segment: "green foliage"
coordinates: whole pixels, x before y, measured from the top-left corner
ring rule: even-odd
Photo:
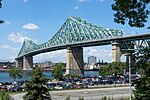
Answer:
[[[114,19],[115,22],[118,23],[123,24],[123,26],[126,22],[127,20],[128,22],[128,24],[132,27],[143,27],[146,25],[143,23],[147,22],[149,13],[150,13],[150,10],[146,9],[147,6],[150,2],[150,0],[123,0],[125,1],[119,0],[114,0],[115,2],[116,3],[112,4],[112,10],[116,11],[116,13],[114,15],[115,18]]]
[[[107,97],[106,96],[102,96],[101,100],[107,100]]]
[[[125,68],[126,64],[121,62],[114,62],[110,64],[105,66],[100,67],[99,74],[100,75],[102,76],[107,75],[114,75],[112,74],[117,75],[122,75]]]
[[[111,72],[109,73],[116,75],[122,75],[125,68],[126,64],[121,62],[112,62],[114,63],[110,64],[109,69]]]
[[[70,95],[66,97],[65,100],[71,100]]]
[[[2,2],[1,4],[2,0],[0,0],[0,8],[2,8]]]
[[[130,98],[126,98],[128,99],[122,99],[125,100],[130,100]],[[136,100],[133,96],[132,99],[132,100]]]
[[[58,63],[54,66],[61,66],[63,70],[66,69],[66,64],[61,62],[59,63]]]
[[[63,68],[62,70],[63,66],[62,64],[56,64],[54,67],[52,72],[55,79],[60,80],[61,80],[61,79],[63,75]]]
[[[10,100],[10,96],[8,95],[9,94],[3,91],[0,91],[0,100]]]
[[[79,100],[84,100],[84,97],[79,97]]]
[[[1,4],[2,0],[0,0],[0,8],[2,8],[2,2]],[[3,23],[5,21],[1,20],[0,19],[0,23]]]
[[[22,74],[20,68],[16,67],[14,68],[9,70],[9,76],[14,79],[15,82],[16,78],[22,78]]]
[[[22,98],[25,100],[52,100],[49,92],[47,87],[46,87],[48,79],[47,81],[47,79],[43,74],[41,69],[39,68],[37,68],[33,70],[32,73],[31,79],[26,83],[26,89],[28,93]]]
[[[108,75],[110,75],[109,65],[108,67],[107,65],[105,66],[100,67],[99,71],[99,75],[103,76]]]
[[[149,100],[150,96],[150,48],[145,48],[141,50],[139,50],[136,54],[136,65],[140,70],[141,77],[136,81],[134,83],[135,89],[134,93],[136,100]]]

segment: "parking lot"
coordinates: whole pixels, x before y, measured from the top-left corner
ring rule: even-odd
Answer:
[[[74,78],[68,77],[70,78],[64,78],[60,81],[52,80],[49,79],[48,83],[47,81],[47,86],[49,89],[50,90],[55,90],[72,89],[81,89],[90,88],[101,87],[105,87],[110,85],[111,86],[119,86],[123,85],[124,86],[128,86],[128,77],[120,76],[115,77],[109,76],[104,76],[106,77],[99,76],[101,77],[86,77],[78,78]],[[26,87],[25,82],[27,81],[18,81],[20,82],[15,82],[11,83],[11,82],[0,83],[0,90],[14,92],[21,91],[25,91]],[[132,80],[133,81],[139,78],[137,77],[133,77]]]

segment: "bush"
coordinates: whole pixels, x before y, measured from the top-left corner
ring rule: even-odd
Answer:
[[[0,91],[0,100],[10,100],[10,98],[9,94],[3,91]]]
[[[84,97],[79,97],[79,100],[84,100]]]
[[[107,98],[108,97],[104,96],[103,95],[102,100],[107,100]]]

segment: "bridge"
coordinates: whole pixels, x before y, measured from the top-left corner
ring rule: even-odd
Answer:
[[[33,56],[42,53],[59,50],[63,49],[67,49],[67,57],[66,74],[75,74],[83,76],[82,75],[84,74],[83,71],[84,70],[83,65],[84,61],[83,60],[83,47],[96,46],[106,45],[111,44],[112,46],[112,61],[115,62],[120,61],[120,59],[121,55],[130,51],[134,52],[135,49],[141,48],[144,46],[149,46],[149,44],[150,34],[144,34],[128,36],[123,36],[124,34],[125,33],[121,30],[114,29],[108,28],[104,28],[97,25],[95,25],[79,17],[68,17],[64,24],[62,26],[52,38],[46,42],[41,44],[37,44],[35,43],[31,40],[25,40],[20,50],[16,59],[16,66],[19,67],[23,68],[25,70],[31,69],[33,66]]]

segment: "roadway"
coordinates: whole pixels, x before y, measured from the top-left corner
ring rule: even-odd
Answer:
[[[78,100],[79,97],[84,97],[84,100],[101,100],[102,96],[106,96],[111,99],[112,99],[112,98],[116,100],[118,99],[118,100],[122,98],[122,97],[124,98],[128,98],[129,96],[129,87],[114,87],[112,88],[99,88],[89,89],[85,89],[69,90],[65,90],[55,91],[51,91],[50,93],[52,97],[52,100],[63,100],[68,96],[72,97],[71,98],[71,100]],[[18,94],[13,94],[10,96],[14,99],[12,100],[23,100],[22,97],[25,93],[22,93]]]
[[[126,40],[130,41],[137,40],[150,39],[150,34],[148,33],[146,34],[140,34],[125,36],[119,37],[121,36],[111,37],[106,38],[91,40],[87,41],[86,39],[86,41],[82,41],[71,43],[69,42],[68,44],[64,44],[56,45],[48,47],[37,49],[32,50],[34,51],[27,52],[17,57],[16,59],[23,58],[23,56],[32,56],[42,53],[53,51],[64,49],[65,49],[69,47],[83,47],[98,46],[107,45],[112,44],[113,41],[128,41]],[[42,45],[40,46],[44,45],[44,43],[39,45]]]

